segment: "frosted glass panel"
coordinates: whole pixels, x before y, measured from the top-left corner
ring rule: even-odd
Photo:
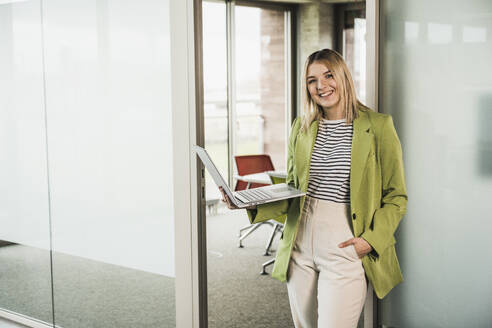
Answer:
[[[53,207],[54,247],[56,251],[169,276],[174,276],[174,231],[172,215],[172,148],[170,81],[170,46],[167,1],[126,2],[50,0],[46,7],[46,41],[50,162]]]
[[[1,1],[0,6],[0,240],[0,309],[26,316],[34,317],[47,323],[52,323],[51,275],[50,260],[50,238],[46,152],[45,115],[44,108],[40,2],[36,1],[28,1],[12,3]],[[36,304],[32,304],[38,299],[43,301]]]
[[[169,2],[160,0],[126,1],[48,0],[44,8],[49,160],[51,191],[54,261],[55,322],[63,327],[174,327],[174,243],[171,88]]]
[[[380,3],[383,32],[381,39],[381,111],[392,114],[402,143],[409,197],[408,212],[397,233],[397,249],[405,281],[394,290],[382,303],[382,324],[391,327],[491,327],[492,309],[492,264],[490,252],[492,173],[492,67],[489,62],[492,57],[492,3],[488,0],[454,1],[430,1],[419,0],[391,1],[385,0]]]

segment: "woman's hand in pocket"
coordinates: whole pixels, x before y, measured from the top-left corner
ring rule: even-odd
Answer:
[[[228,208],[231,209],[241,209],[235,205],[230,199],[223,189],[223,188],[219,186],[219,189],[222,195],[222,201],[227,203]],[[249,206],[251,207],[247,207],[246,209],[256,209],[256,206]]]
[[[339,244],[338,247],[342,248],[346,247],[350,245],[353,245],[356,252],[359,258],[361,258],[365,256],[372,251],[373,248],[371,246],[365,239],[358,237],[356,238],[351,238]]]

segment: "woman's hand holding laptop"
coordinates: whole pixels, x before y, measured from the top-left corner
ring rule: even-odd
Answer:
[[[239,209],[237,206],[232,203],[227,195],[224,191],[222,187],[219,186],[219,189],[222,194],[223,198],[222,199],[223,202],[226,202],[229,209]],[[256,205],[252,205],[254,206],[246,207],[246,209],[256,209]]]

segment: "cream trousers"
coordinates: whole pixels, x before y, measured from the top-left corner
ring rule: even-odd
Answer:
[[[289,265],[287,284],[289,299],[294,323],[296,328],[356,328],[365,301],[367,290],[367,284],[363,267],[353,245],[339,249],[338,244],[353,237],[350,218],[350,204],[338,203],[306,196],[305,202],[301,215],[296,239]]]

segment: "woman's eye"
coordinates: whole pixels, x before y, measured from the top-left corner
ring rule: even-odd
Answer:
[[[333,75],[331,74],[326,74],[325,77],[326,78],[328,79],[333,77]],[[313,79],[311,80],[310,80],[306,83],[311,84],[313,82],[317,81]]]

